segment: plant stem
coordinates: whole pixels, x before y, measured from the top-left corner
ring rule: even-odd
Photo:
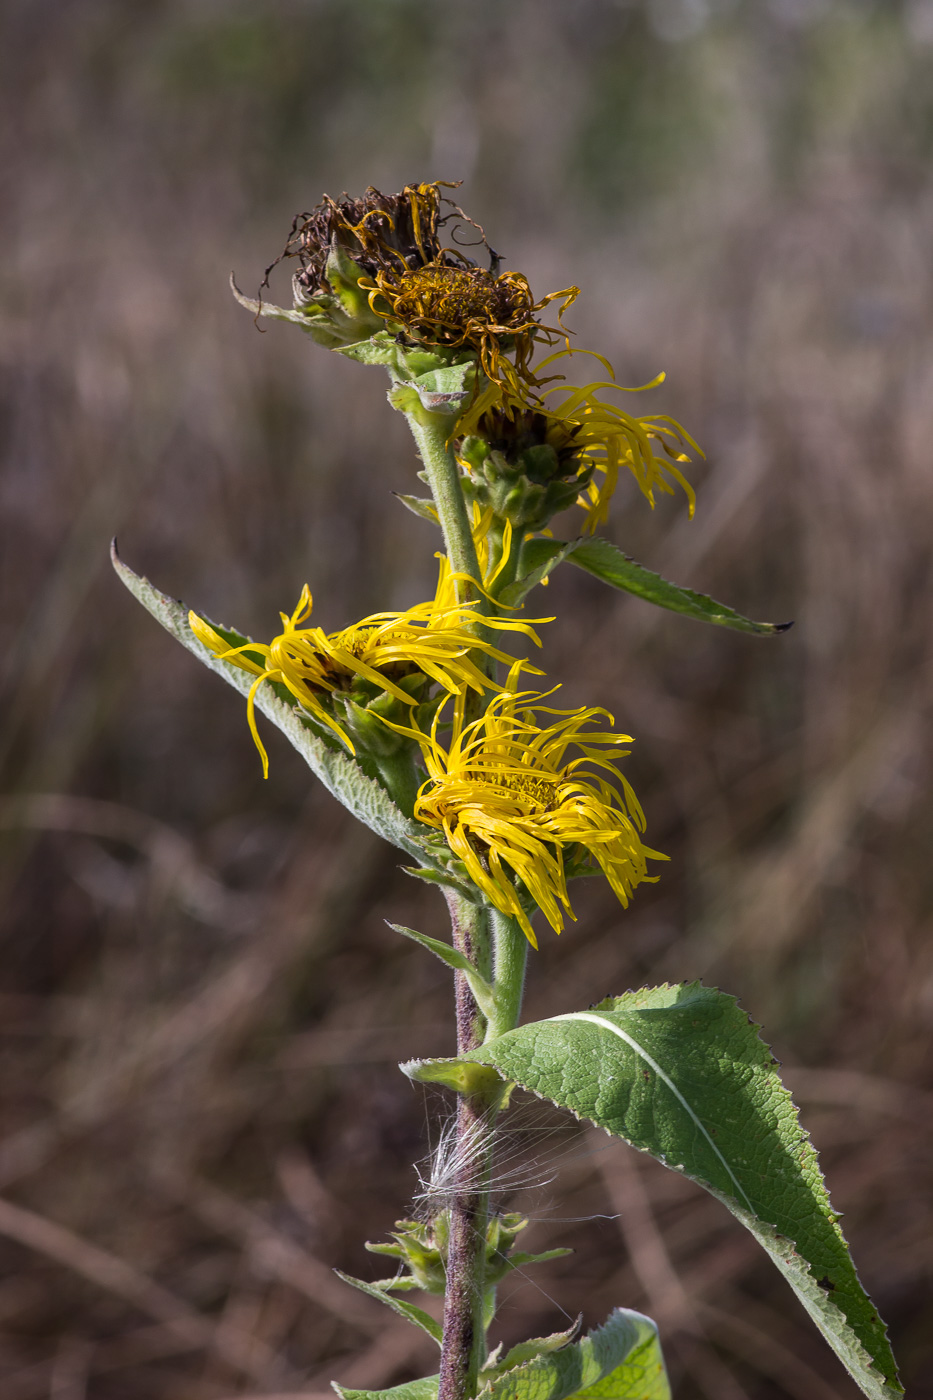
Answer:
[[[455,1132],[455,1160],[461,1164],[452,1186],[449,1226],[443,1335],[438,1400],[470,1400],[477,1392],[479,1371],[486,1357],[485,1274],[489,1192],[498,1097],[480,1093],[459,1096]],[[511,919],[448,893],[453,943],[496,988],[496,1008],[488,1024],[476,1004],[465,975],[455,974],[458,1055],[471,1053],[490,1036],[512,1028],[517,1022],[521,1001],[527,941]],[[448,445],[450,418],[413,410],[406,414],[426,470],[452,569],[465,577],[458,580],[457,595],[462,602],[475,602],[477,613],[488,615],[496,610],[468,580],[482,580],[456,461]],[[478,618],[474,630],[481,635],[483,625]],[[490,937],[490,918],[493,924],[495,947]],[[477,664],[487,665],[477,654]]]
[[[443,1333],[438,1400],[466,1400],[476,1394],[479,1369],[485,1359],[484,1276],[493,1119],[496,1110],[484,1094],[459,1096],[455,1133],[457,1158],[462,1164],[454,1184],[450,1215]],[[487,912],[449,892],[448,897],[454,946],[466,955],[485,976],[489,975],[491,956]],[[455,973],[458,1053],[468,1053],[481,1045],[488,1027],[477,1007],[464,974]],[[488,1146],[482,1166],[477,1171],[477,1144],[488,1136]]]
[[[457,1108],[455,1153],[463,1163],[459,1180],[454,1181],[450,1217],[443,1339],[438,1400],[467,1400],[476,1393],[479,1370],[485,1358],[485,1255],[491,1165],[498,1102],[481,1094],[460,1096]],[[468,1053],[493,1036],[501,1034],[518,1024],[528,942],[515,921],[495,910],[484,911],[450,893],[448,900],[452,923],[453,943],[489,978],[491,963],[497,995],[497,1008],[488,1024],[477,1008],[464,975],[456,974],[458,1054]],[[487,920],[491,920],[493,935],[491,947]]]
[[[518,1023],[523,993],[528,941],[517,922],[509,916],[494,909],[490,911],[493,936],[493,978],[496,995],[495,1011],[489,1021],[485,1039],[489,1040],[514,1028]]]
[[[479,565],[455,458],[448,444],[451,421],[449,417],[435,414],[408,412],[406,416],[423,462],[443,533],[447,554],[453,570],[476,580],[480,579]],[[461,580],[457,587],[458,597],[463,601],[476,601],[480,613],[488,611],[488,606],[480,593]]]

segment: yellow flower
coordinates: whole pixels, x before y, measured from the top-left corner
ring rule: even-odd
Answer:
[[[575,501],[586,510],[585,529],[591,533],[608,519],[609,505],[622,469],[628,470],[653,508],[656,490],[671,495],[674,481],[685,491],[692,517],[696,495],[677,464],[689,462],[686,446],[703,455],[684,427],[666,415],[634,416],[600,396],[600,391],[637,392],[616,384],[613,378],[579,387],[558,382],[540,391],[512,395],[491,384],[458,421],[456,433],[461,442],[458,459],[473,489],[484,501],[497,487],[500,495],[511,487],[511,476],[519,473],[532,509],[525,508],[528,529],[542,528],[534,513],[540,496],[544,515],[562,509],[572,498],[574,483],[580,488]],[[570,352],[561,350],[536,366],[535,375],[541,384],[540,372]],[[643,389],[653,388],[665,378],[660,375]],[[484,480],[485,459],[492,453],[492,458]],[[612,375],[611,366],[601,356],[597,357]]]
[[[621,392],[639,392],[663,383],[664,374],[639,389],[626,389],[611,381],[596,381],[582,387],[555,384],[542,392],[542,402],[555,394],[566,395],[562,402],[546,405],[542,410],[551,423],[553,432],[572,438],[578,449],[581,471],[592,465],[596,473],[577,502],[586,509],[586,529],[591,533],[608,519],[608,508],[622,467],[630,471],[643,495],[654,508],[654,489],[673,495],[673,481],[680,485],[687,497],[690,517],[695,511],[695,492],[676,464],[691,461],[684,449],[687,445],[702,456],[701,449],[683,427],[667,414],[636,417],[599,396],[599,390],[611,389]],[[662,457],[655,452],[655,445],[661,448]],[[559,357],[551,356],[546,364]]]
[[[346,730],[324,702],[328,695],[348,691],[360,680],[411,708],[424,699],[425,680],[456,696],[469,689],[479,693],[502,688],[477,665],[477,656],[526,669],[537,675],[541,672],[502,651],[470,630],[478,622],[474,605],[457,602],[454,575],[445,556],[441,556],[436,598],[401,612],[380,612],[336,633],[326,634],[321,628],[304,626],[312,611],[312,596],[306,584],[293,615],[280,614],[284,630],[268,644],[251,642],[234,646],[194,612],[189,613],[190,628],[209,651],[257,676],[248,696],[248,722],[268,776],[268,758],[258,733],[255,716],[255,695],[265,681],[282,683],[304,709],[329,728],[355,753],[354,746]],[[529,622],[483,617],[483,628],[522,632],[540,647],[540,640]]]
[[[517,877],[558,934],[562,930],[565,915],[573,919],[566,879],[598,864],[623,906],[647,875],[646,858],[667,859],[643,845],[644,816],[633,790],[616,765],[625,752],[608,759],[602,750],[630,743],[630,736],[587,728],[599,717],[614,722],[606,710],[591,708],[563,711],[528,703],[547,698],[534,692],[514,693],[518,672],[513,669],[506,691],[493,697],[484,715],[470,723],[464,723],[464,696],[455,699],[452,732],[446,746],[438,737],[440,711],[429,735],[418,735],[429,777],[420,789],[414,811],[417,819],[442,831],[452,851],[462,860],[471,878],[497,909],[516,918],[533,947],[538,947],[526,908],[514,882]],[[579,756],[565,762],[566,750],[573,747]],[[538,713],[557,717],[542,726]]]

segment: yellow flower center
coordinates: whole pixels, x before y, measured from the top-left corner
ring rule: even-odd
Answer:
[[[466,771],[463,776],[467,781],[476,782],[488,788],[507,793],[528,809],[528,815],[534,815],[554,809],[560,778],[529,773],[505,772],[496,769],[486,770],[480,768]]]

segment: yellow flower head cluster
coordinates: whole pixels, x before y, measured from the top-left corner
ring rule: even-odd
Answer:
[[[440,711],[429,735],[418,735],[429,776],[416,798],[415,818],[442,831],[452,851],[462,860],[471,878],[498,910],[515,918],[533,946],[538,947],[529,916],[513,881],[519,880],[558,934],[566,917],[574,918],[567,890],[568,871],[578,874],[583,863],[597,864],[624,906],[636,885],[647,879],[647,858],[666,859],[643,845],[644,816],[632,788],[615,764],[625,753],[607,759],[605,751],[630,743],[630,736],[590,728],[601,717],[613,722],[607,711],[591,708],[563,711],[538,704],[547,695],[515,691],[519,671],[513,668],[505,691],[493,697],[484,715],[466,724],[462,692],[455,701],[451,736],[445,744],[438,736]],[[555,717],[542,724],[539,714]],[[571,747],[578,755],[566,761]]]
[[[469,690],[479,693],[502,688],[480,669],[475,658],[482,657],[542,674],[525,662],[519,662],[470,630],[476,624],[475,605],[456,601],[456,578],[442,555],[435,598],[402,612],[378,612],[339,632],[327,634],[321,628],[304,625],[312,612],[312,596],[306,584],[292,616],[282,613],[283,631],[268,644],[250,642],[234,646],[195,613],[188,613],[191,630],[212,653],[257,676],[248,696],[248,722],[263,761],[264,773],[268,775],[268,758],[255,722],[255,696],[265,681],[282,683],[304,709],[339,736],[352,752],[356,750],[345,729],[325,704],[327,695],[348,691],[358,677],[410,707],[425,697],[418,683],[423,677],[455,697]],[[522,633],[541,646],[530,622],[493,618],[483,620],[484,627]]]

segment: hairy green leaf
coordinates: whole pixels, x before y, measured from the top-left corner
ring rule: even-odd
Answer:
[[[461,972],[466,976],[472,993],[481,1012],[488,1017],[495,1011],[495,989],[478,971],[466,956],[450,945],[404,926],[386,921],[390,928],[418,943],[437,957],[453,970]]]
[[[825,1188],[814,1149],[799,1124],[793,1102],[779,1079],[772,1054],[733,997],[695,983],[643,990],[607,1000],[588,1011],[559,1016],[510,1031],[469,1056],[470,1061],[495,1066],[503,1076],[593,1122],[698,1182],[725,1204],[762,1244],[854,1379],[872,1400],[889,1400],[902,1394],[884,1326],[860,1283]]]
[[[439,524],[437,508],[432,500],[398,492],[394,492],[395,497],[407,507],[413,513],[435,525]]]
[[[670,1391],[654,1321],[635,1311],[616,1309],[602,1326],[589,1333],[581,1342],[568,1344],[568,1333],[520,1345],[488,1373],[480,1375],[479,1400],[670,1400]],[[331,1382],[342,1400],[436,1400],[438,1384],[436,1375],[379,1392],[347,1389]],[[533,1350],[531,1360],[523,1359]]]
[[[505,1356],[500,1358],[498,1354],[501,1349],[501,1344],[489,1358],[482,1369],[484,1379],[497,1377],[516,1366],[561,1349],[574,1340],[579,1332],[582,1321],[582,1313],[566,1330],[541,1338],[529,1339],[513,1346]]]
[[[511,1367],[479,1390],[481,1400],[575,1400],[582,1396],[594,1400],[670,1400],[670,1392],[656,1327],[652,1320],[639,1313],[617,1308],[602,1326],[589,1333],[585,1338]]]
[[[546,563],[553,569],[563,557],[608,584],[659,606],[705,622],[756,635],[774,635],[788,630],[792,623],[769,623],[753,621],[706,595],[676,585],[637,563],[604,538],[583,537],[569,546],[555,540],[543,539],[526,541],[522,557],[523,565],[531,569]]]
[[[331,1386],[343,1400],[437,1400],[439,1376],[432,1376],[404,1383],[383,1391],[356,1390],[343,1387],[333,1380]]]
[[[473,904],[481,904],[482,896],[476,887],[465,882],[466,878],[460,880],[448,870],[401,866],[404,873],[421,880],[454,890],[460,897]]]
[[[440,1324],[426,1312],[418,1307],[393,1296],[387,1289],[395,1284],[395,1280],[387,1280],[375,1284],[362,1281],[339,1270],[334,1270],[338,1277],[348,1284],[383,1303],[396,1313],[425,1332],[440,1346],[442,1339],[442,1329]]]
[[[379,783],[367,775],[350,755],[336,747],[294,704],[289,704],[269,685],[261,686],[256,697],[257,708],[282,731],[326,788],[369,828],[411,856],[425,862],[427,850],[423,829],[403,815]],[[214,655],[191,633],[187,606],[163,594],[146,579],[137,575],[118,558],[115,543],[112,552],[115,570],[128,589],[166,630],[208,667],[245,695],[256,676]],[[250,640],[229,629],[216,628],[236,646]]]

